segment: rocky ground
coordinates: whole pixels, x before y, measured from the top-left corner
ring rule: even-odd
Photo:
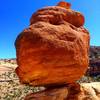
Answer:
[[[35,92],[41,89],[41,86],[40,88],[36,87],[35,88],[30,86],[25,85],[21,85],[19,82],[19,80],[15,72],[15,68],[17,67],[16,61],[14,60],[0,60],[0,100],[23,100],[26,94],[31,92]]]

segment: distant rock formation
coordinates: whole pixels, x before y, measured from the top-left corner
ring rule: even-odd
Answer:
[[[4,58],[6,59],[0,59],[0,64],[5,63],[18,64],[16,62],[16,58],[8,58],[10,59]]]
[[[90,49],[89,57],[90,59],[89,66],[86,74],[90,76],[95,76],[100,75],[100,46],[91,46]]]
[[[94,59],[94,58],[90,60],[90,62],[86,75],[92,76],[96,76],[100,75],[100,59]]]
[[[89,75],[91,76],[95,76],[100,75],[100,59],[96,59],[94,60],[90,60],[90,66],[88,67],[90,67],[88,71]]]
[[[100,46],[91,46],[90,48],[90,52],[89,57],[90,55],[90,60],[100,59]]]
[[[33,14],[30,20],[30,24],[29,28],[25,29],[17,38],[15,42],[17,56],[17,60],[18,66],[16,70],[17,75],[18,75],[21,82],[22,83],[26,83],[35,86],[52,86],[65,84],[72,83],[81,78],[85,73],[87,69],[89,62],[88,56],[89,50],[89,39],[90,41],[89,32],[83,27],[84,23],[84,16],[80,13],[69,9],[69,5],[69,4],[64,2],[56,6],[52,6],[43,8],[39,10]]]

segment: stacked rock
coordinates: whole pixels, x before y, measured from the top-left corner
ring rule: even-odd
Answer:
[[[18,66],[16,70],[16,72],[19,77],[21,83],[25,83],[34,86],[43,86],[48,87],[73,83],[77,80],[81,78],[83,76],[87,69],[89,61],[88,57],[89,45],[89,32],[83,27],[84,23],[84,17],[81,13],[74,11],[70,9],[70,4],[65,2],[61,2],[56,6],[52,6],[43,8],[39,10],[33,14],[30,20],[30,26],[22,32],[20,33],[15,42],[17,59]]]

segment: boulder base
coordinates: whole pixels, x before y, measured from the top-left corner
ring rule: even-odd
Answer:
[[[25,100],[100,100],[100,84],[99,82],[95,82],[93,83],[82,83],[81,85],[75,84],[77,85],[73,84],[72,84],[68,86],[62,86],[57,88],[57,87],[45,90],[46,91],[40,91],[42,92],[28,94],[25,98]]]

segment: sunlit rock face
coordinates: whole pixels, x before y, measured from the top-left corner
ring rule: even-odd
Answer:
[[[74,11],[70,9],[70,5],[66,3],[62,3],[55,6],[46,7],[39,10],[33,14],[30,20],[30,26],[22,32],[20,33],[15,42],[17,59],[18,66],[16,70],[17,75],[18,75],[21,82],[22,83],[26,83],[35,86],[45,86],[58,85],[63,84],[72,83],[79,79],[86,71],[88,66],[88,61],[89,37],[89,32],[83,27],[84,21],[84,17],[81,13]]]

